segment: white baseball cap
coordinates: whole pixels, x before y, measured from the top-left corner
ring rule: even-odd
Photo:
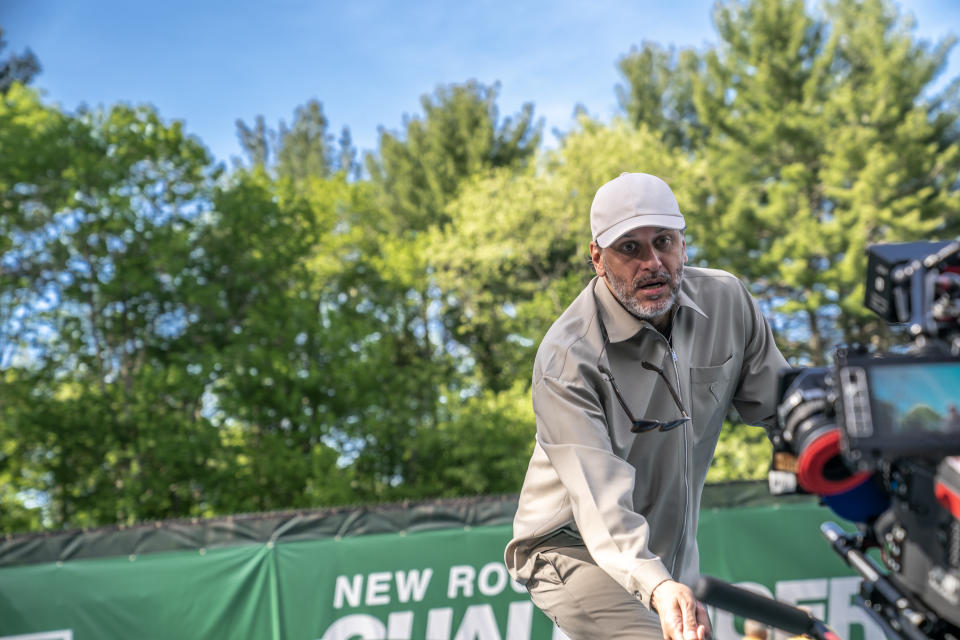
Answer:
[[[674,195],[668,185],[661,179],[650,174],[625,172],[600,187],[595,194],[590,213],[592,234],[598,246],[605,248],[625,233],[637,227],[648,226],[676,229],[685,229],[685,221]]]

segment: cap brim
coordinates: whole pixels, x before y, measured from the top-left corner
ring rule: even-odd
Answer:
[[[596,244],[604,249],[621,236],[635,228],[644,227],[655,227],[671,229],[684,229],[686,225],[682,215],[658,214],[645,214],[624,220],[606,230],[597,236]]]

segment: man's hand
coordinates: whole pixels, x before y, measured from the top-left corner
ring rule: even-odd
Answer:
[[[651,605],[657,612],[660,618],[664,640],[705,640],[710,638],[712,632],[706,610],[694,597],[690,588],[673,580],[667,580],[658,585],[651,594]]]

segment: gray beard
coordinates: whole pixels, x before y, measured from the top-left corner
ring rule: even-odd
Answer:
[[[665,277],[669,279],[670,294],[665,298],[644,304],[637,300],[633,294],[641,283],[635,282],[629,283],[625,280],[613,276],[606,263],[605,258],[601,256],[608,283],[618,301],[633,315],[639,319],[651,322],[668,314],[675,305],[683,275],[683,265],[681,264],[675,275],[671,274],[666,269],[655,275],[659,277]]]

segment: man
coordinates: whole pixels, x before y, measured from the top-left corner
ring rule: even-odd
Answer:
[[[724,418],[731,403],[749,424],[772,420],[776,403],[777,372],[787,366],[773,341],[771,330],[741,281],[723,271],[686,268],[685,223],[671,189],[659,178],[643,173],[625,173],[598,189],[591,210],[593,280],[548,331],[538,351],[533,374],[533,401],[537,422],[536,441],[504,559],[514,578],[527,585],[532,600],[573,640],[657,638],[688,640],[708,638],[711,624],[688,586],[699,575],[696,533],[701,492]]]

